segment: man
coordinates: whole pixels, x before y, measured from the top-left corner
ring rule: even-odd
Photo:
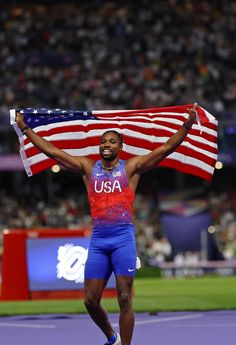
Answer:
[[[132,308],[132,291],[136,262],[136,251],[134,226],[132,222],[132,207],[134,196],[141,174],[156,167],[161,161],[181,144],[194,123],[196,115],[196,103],[189,111],[189,118],[184,122],[182,127],[161,146],[146,155],[134,157],[126,161],[119,159],[119,154],[122,149],[123,141],[121,134],[112,130],[106,131],[101,137],[99,148],[101,160],[94,161],[86,157],[78,157],[70,155],[39,136],[25,124],[23,116],[17,112],[16,121],[18,126],[22,131],[37,148],[48,156],[55,159],[58,163],[69,169],[81,174],[87,189],[91,210],[93,226],[93,234],[91,239],[88,257],[85,270],[85,305],[91,317],[108,339],[106,345],[130,345],[134,326],[134,314]],[[100,303],[103,291],[112,272],[114,272],[116,278],[117,296],[120,312],[119,324],[120,328],[120,335],[114,331],[108,319],[107,313],[102,307]]]

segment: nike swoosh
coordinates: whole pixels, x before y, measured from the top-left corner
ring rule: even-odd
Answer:
[[[130,269],[129,267],[128,272],[131,272],[136,270],[134,269]]]

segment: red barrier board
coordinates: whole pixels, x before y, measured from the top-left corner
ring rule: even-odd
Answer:
[[[24,231],[18,230],[16,231],[5,231],[3,235],[3,246],[2,269],[2,279],[1,300],[29,300],[28,277],[26,261],[26,243],[27,233]]]
[[[29,261],[27,264],[27,240],[33,239],[37,241],[37,239],[49,239],[72,238],[86,237],[90,236],[91,232],[82,230],[54,229],[14,229],[10,230],[5,230],[3,234],[3,246],[2,269],[2,279],[1,300],[27,300],[38,299],[83,298],[83,289],[64,290],[53,290],[49,289],[45,291],[30,288],[29,275]],[[116,296],[115,288],[108,288],[104,292],[104,297],[109,297]]]

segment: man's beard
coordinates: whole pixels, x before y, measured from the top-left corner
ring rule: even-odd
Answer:
[[[102,156],[103,159],[107,162],[112,162],[116,157],[116,155],[111,154],[111,155],[107,157],[103,155]]]

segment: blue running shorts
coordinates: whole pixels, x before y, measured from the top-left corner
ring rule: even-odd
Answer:
[[[136,251],[135,232],[133,223],[128,225],[103,227],[101,228],[95,227],[93,233],[90,243],[87,260],[85,266],[85,279],[103,279],[108,280],[112,272],[114,272],[115,276],[134,276],[136,269]]]

